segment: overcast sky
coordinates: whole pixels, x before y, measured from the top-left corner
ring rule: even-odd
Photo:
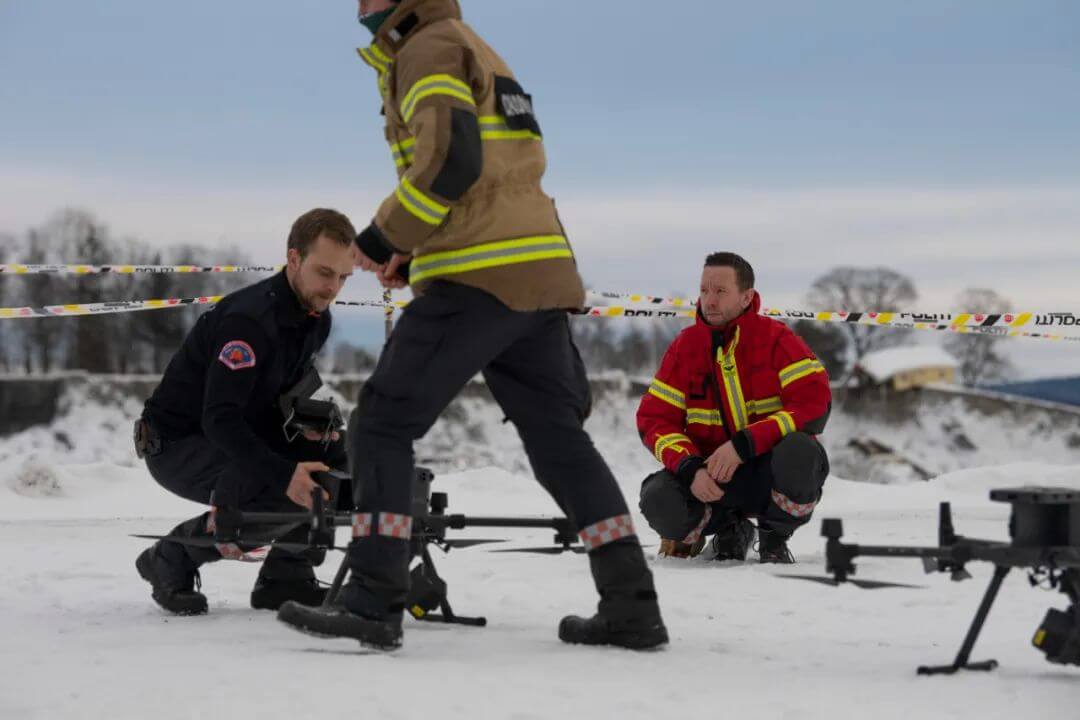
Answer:
[[[598,290],[650,293],[693,292],[704,253],[724,248],[741,252],[754,264],[766,305],[798,308],[811,281],[835,265],[887,265],[914,278],[925,311],[949,310],[958,291],[968,287],[993,287],[1021,310],[1080,311],[1075,288],[1080,264],[1080,1],[947,0],[788,2],[463,0],[464,16],[503,54],[535,101],[550,161],[545,189],[556,198],[588,285]],[[349,0],[188,0],[174,4],[141,0],[0,0],[0,232],[21,234],[63,206],[87,208],[117,236],[133,236],[155,245],[238,243],[258,262],[280,262],[290,221],[312,206],[335,206],[363,225],[396,180],[382,134],[373,72],[358,59],[353,48],[370,41]],[[1026,374],[1080,372],[1080,343],[1014,342]],[[349,335],[375,343],[382,319],[347,310],[337,314]],[[373,279],[355,279],[344,293],[352,299],[378,295]]]

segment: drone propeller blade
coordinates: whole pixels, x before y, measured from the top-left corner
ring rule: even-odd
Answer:
[[[570,546],[552,546],[524,548],[516,548],[492,550],[491,552],[508,553],[522,553],[545,554],[560,554],[564,552],[585,553],[586,549],[581,545],[574,545]]]
[[[831,577],[823,576],[800,575],[786,574],[778,574],[776,577],[805,580],[819,583],[831,586],[838,586],[842,584],[849,583],[863,589],[902,588],[907,588],[918,589],[924,587],[922,586],[882,581],[849,578],[842,583]]]
[[[211,536],[201,537],[186,537],[134,534],[130,537],[154,540],[160,540],[193,547],[207,548],[216,547],[221,543]],[[276,541],[272,538],[261,539],[257,538],[246,538],[238,544],[252,547],[271,546],[292,552],[300,552],[311,550],[312,546],[304,543],[286,542]]]
[[[479,545],[486,544],[505,542],[505,539],[481,538],[465,538],[461,539],[448,539],[443,543],[450,548],[467,548]]]

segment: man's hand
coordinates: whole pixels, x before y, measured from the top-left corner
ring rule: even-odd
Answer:
[[[302,432],[303,436],[308,440],[314,442],[323,442],[323,433],[313,429],[305,428]],[[331,432],[330,439],[333,443],[340,439],[340,433],[336,430]]]
[[[376,272],[384,266],[377,263],[370,258],[354,244],[353,249],[353,256],[354,266],[359,267],[366,272]]]
[[[708,459],[706,465],[708,474],[720,483],[726,483],[730,481],[735,471],[742,462],[732,443],[728,441],[719,447]]]
[[[706,503],[717,502],[724,496],[725,492],[711,476],[705,468],[701,468],[696,471],[690,489],[692,494],[699,500]]]
[[[395,289],[400,289],[405,287],[407,283],[398,273],[398,269],[403,265],[407,265],[412,259],[412,254],[405,254],[395,253],[386,265],[382,266],[376,273],[377,278],[384,288]]]
[[[324,501],[329,501],[330,497],[328,492],[324,489],[311,477],[311,473],[329,471],[330,467],[320,462],[299,462],[296,467],[286,491],[286,495],[293,503],[308,509],[312,509],[312,492],[318,488],[322,493]]]

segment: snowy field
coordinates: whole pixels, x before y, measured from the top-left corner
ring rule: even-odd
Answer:
[[[405,647],[393,655],[361,655],[355,642],[314,640],[279,625],[271,612],[250,610],[247,603],[257,566],[222,562],[204,568],[203,579],[211,614],[193,618],[167,617],[153,604],[132,563],[146,543],[128,534],[164,532],[200,509],[161,491],[143,469],[110,463],[40,466],[42,483],[13,490],[11,461],[0,462],[0,546],[5,550],[0,593],[0,718],[295,718],[356,716],[377,718],[728,717],[765,718],[972,718],[1075,717],[1080,703],[1080,668],[1050,665],[1029,641],[1048,606],[1064,607],[1064,595],[1030,589],[1022,572],[1008,576],[972,659],[996,658],[1002,665],[991,673],[966,673],[951,677],[917,677],[916,665],[951,662],[991,574],[989,565],[972,564],[973,581],[952,584],[945,575],[923,575],[918,560],[862,560],[858,576],[921,584],[923,589],[836,588],[779,577],[788,572],[823,572],[819,518],[843,516],[847,541],[933,544],[938,501],[952,499],[958,533],[1007,540],[1007,507],[987,500],[990,488],[1028,483],[1080,487],[1080,467],[1016,465],[954,473],[925,484],[875,485],[831,478],[815,521],[793,539],[796,568],[667,560],[652,562],[672,643],[665,651],[646,653],[562,645],[554,632],[561,615],[591,611],[596,600],[584,556],[499,554],[487,546],[435,555],[457,613],[487,615],[489,627],[477,629],[406,621]],[[486,468],[439,476],[436,489],[449,492],[451,513],[549,515],[555,508],[526,474]],[[549,531],[507,531],[507,548],[547,542]],[[640,472],[615,462],[626,494],[636,495]],[[657,539],[637,516],[638,528],[653,557]],[[319,574],[329,580],[341,556],[335,552]]]

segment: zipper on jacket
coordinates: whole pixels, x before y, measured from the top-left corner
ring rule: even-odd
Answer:
[[[710,331],[710,352],[709,359],[710,377],[712,381],[713,390],[716,396],[716,400],[720,414],[724,421],[725,425],[724,429],[730,441],[734,434],[732,430],[735,426],[729,410],[729,414],[725,415],[724,403],[717,378],[716,361],[716,356],[718,349],[722,355],[723,347],[723,335],[722,331]],[[720,339],[720,343],[719,347],[715,346],[717,333],[719,333]]]

